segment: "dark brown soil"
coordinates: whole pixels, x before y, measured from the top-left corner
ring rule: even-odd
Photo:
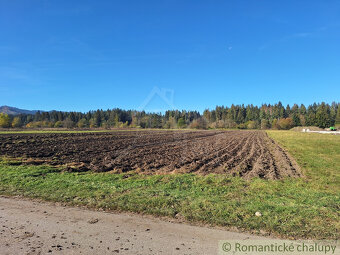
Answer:
[[[193,172],[203,174],[213,173],[239,175],[246,178],[257,177],[268,179],[279,179],[287,176],[296,177],[301,175],[297,164],[290,156],[262,131],[134,131],[124,132],[94,133],[61,133],[39,134],[6,134],[0,135],[0,156],[17,157],[23,158],[23,163],[62,165],[69,170],[80,171],[90,170],[100,172],[104,171],[121,172],[135,171],[148,174],[159,173],[188,173]]]

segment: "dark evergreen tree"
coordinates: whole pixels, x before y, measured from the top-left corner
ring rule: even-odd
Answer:
[[[338,104],[336,116],[335,120],[335,124],[340,125],[340,104]]]
[[[327,105],[323,102],[317,109],[316,114],[316,122],[318,127],[323,128],[329,127],[331,125],[330,110],[329,105]]]

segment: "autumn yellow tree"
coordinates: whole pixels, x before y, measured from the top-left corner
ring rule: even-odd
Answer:
[[[3,128],[9,128],[10,126],[10,116],[9,118],[8,114],[0,113],[0,127]]]
[[[18,128],[22,127],[22,123],[20,118],[19,117],[15,117],[12,122],[12,127],[14,128]]]

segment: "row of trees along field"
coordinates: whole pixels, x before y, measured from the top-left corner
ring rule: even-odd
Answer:
[[[321,128],[329,127],[340,123],[340,103],[333,102],[332,104],[320,103],[307,106],[294,104],[291,108],[288,104],[285,108],[280,102],[274,105],[264,104],[260,107],[251,105],[231,105],[230,107],[218,106],[212,110],[207,109],[203,113],[203,115],[196,111],[188,111],[168,110],[164,114],[158,113],[147,113],[143,111],[125,110],[119,109],[90,111],[86,113],[53,111],[49,112],[38,112],[33,115],[27,114],[23,114],[15,116],[9,116],[5,114],[0,114],[0,127],[5,128],[39,128],[43,127],[58,128],[119,128],[128,127],[151,128],[194,128],[198,129],[217,128],[261,129],[289,129],[296,126],[317,126]]]

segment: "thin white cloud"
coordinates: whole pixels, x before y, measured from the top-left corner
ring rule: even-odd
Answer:
[[[323,27],[319,28],[311,32],[304,32],[306,31],[291,34],[286,36],[284,36],[276,40],[274,40],[264,44],[258,48],[260,51],[264,50],[269,47],[277,43],[283,42],[296,38],[305,38],[312,37],[328,29],[327,25]]]

